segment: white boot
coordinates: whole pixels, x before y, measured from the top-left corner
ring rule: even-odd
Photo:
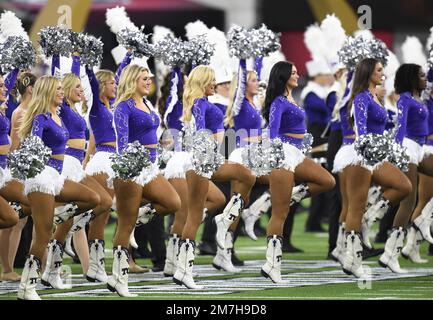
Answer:
[[[345,249],[345,224],[343,221],[339,226],[337,240],[336,242],[336,246],[331,253],[332,257],[338,262],[343,265],[343,258],[344,254],[343,253]]]
[[[179,247],[178,262],[176,270],[173,276],[173,281],[177,284],[181,285],[185,285],[189,289],[203,289],[204,287],[195,283],[193,277],[192,273],[194,262],[195,255],[194,257],[195,242],[191,240],[188,239],[184,240],[179,240]]]
[[[228,231],[226,235],[225,244],[225,249],[221,249],[217,246],[217,253],[213,260],[213,264],[212,264],[216,269],[221,270],[221,269],[227,272],[241,272],[241,269],[235,267],[232,262],[233,244],[233,233],[232,231]]]
[[[92,221],[95,217],[95,215],[93,212],[93,210],[88,210],[90,211],[87,211],[74,217],[74,221],[72,226],[70,230],[70,232],[74,233],[86,227],[86,225]]]
[[[202,219],[201,223],[202,223],[204,222],[206,218],[208,213],[208,209],[206,208],[204,208],[203,211]]]
[[[360,234],[352,230],[352,231],[346,233],[346,253],[344,257],[343,264],[343,270],[346,274],[353,275],[358,278],[365,277],[364,271],[362,265],[362,255],[363,249]]]
[[[283,280],[281,278],[281,273],[282,251],[282,237],[275,235],[268,237],[267,249],[266,254],[266,260],[265,264],[261,267],[261,273],[264,277],[269,278],[275,283],[283,283]]]
[[[77,214],[78,214],[78,207],[76,203],[75,202],[71,202],[61,206],[56,207],[54,210],[54,219],[53,221],[55,225],[57,225],[65,222],[72,218]]]
[[[385,251],[381,256],[379,260],[379,264],[384,268],[388,267],[392,272],[397,273],[407,273],[407,270],[401,269],[398,259],[401,251],[403,247],[405,235],[405,230],[401,227],[397,228],[394,228],[392,232],[386,242],[385,247]]]
[[[226,206],[222,214],[215,216],[214,220],[216,224],[217,229],[216,236],[216,242],[218,247],[224,250],[224,245],[227,232],[230,226],[240,214],[244,207],[244,200],[239,193],[234,193],[234,194]]]
[[[63,284],[62,280],[60,276],[60,271],[63,261],[63,245],[54,239],[49,242],[48,246],[48,250],[46,266],[42,278],[41,283],[46,286],[51,287],[55,289],[65,289],[70,287],[64,284]]]
[[[362,240],[365,246],[372,250],[372,246],[369,239],[369,232],[374,222],[381,220],[390,207],[389,200],[381,198],[377,203],[373,205],[367,210],[363,216],[361,230]]]
[[[172,277],[174,274],[176,270],[177,263],[177,259],[179,244],[180,237],[176,234],[174,234],[169,237],[166,249],[166,258],[163,273],[165,277]]]
[[[119,246],[113,249],[113,257],[112,276],[108,277],[107,288],[112,292],[117,292],[119,296],[124,297],[137,297],[137,295],[129,292],[128,284],[129,264],[129,253],[127,249],[123,247]]]
[[[89,265],[88,270],[86,275],[86,279],[91,282],[98,281],[102,283],[107,283],[108,279],[105,269],[105,247],[104,249],[105,241],[96,239],[89,242]]]
[[[146,224],[153,218],[156,213],[156,211],[153,207],[151,203],[149,203],[145,205],[140,207],[139,210],[137,219],[136,223],[136,227],[141,225]]]
[[[270,194],[268,191],[266,191],[252,204],[251,204],[249,208],[242,211],[241,216],[244,222],[245,231],[250,238],[257,241],[257,237],[254,232],[254,226],[257,220],[259,220],[264,213],[268,211],[271,205]]]
[[[23,271],[22,270],[21,281],[18,290],[17,296],[18,300],[41,300],[35,289],[37,284],[37,281],[40,275],[41,267],[41,262],[38,258],[33,255],[29,255],[31,256],[26,260]]]
[[[300,202],[304,199],[310,196],[309,188],[307,184],[300,184],[292,188],[292,195],[290,203],[290,206],[295,205],[293,204],[298,203]]]
[[[420,264],[426,263],[429,261],[425,259],[421,259],[419,249],[423,239],[421,233],[412,226],[409,230],[407,237],[407,242],[403,249],[402,250],[402,256],[407,259],[410,259],[412,262]]]
[[[367,210],[372,206],[377,203],[380,199],[382,194],[382,191],[380,186],[374,185],[369,188],[367,200],[366,209]]]
[[[433,220],[433,197],[426,205],[423,209],[420,216],[417,217],[413,222],[414,227],[419,230],[423,238],[431,244],[433,244],[433,239],[431,235],[430,228],[432,224]]]
[[[68,233],[65,240],[65,245],[64,252],[69,255],[69,256],[73,258],[75,257],[75,253],[72,247],[72,238],[73,234],[72,232],[68,232]]]

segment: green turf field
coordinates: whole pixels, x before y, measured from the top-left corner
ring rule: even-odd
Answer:
[[[227,273],[215,270],[211,265],[212,256],[196,256],[195,269],[200,276],[195,280],[206,287],[202,290],[190,290],[174,284],[170,278],[164,278],[161,273],[130,274],[130,291],[139,295],[136,299],[180,299],[213,299],[234,299],[238,300],[249,299],[371,299],[433,299],[433,257],[429,257],[429,263],[420,265],[401,259],[401,266],[410,270],[408,274],[396,275],[376,264],[379,257],[367,259],[364,264],[370,268],[373,280],[365,283],[343,273],[338,264],[326,259],[328,235],[321,233],[307,233],[303,232],[307,213],[298,213],[295,218],[295,225],[293,235],[293,244],[303,249],[305,253],[283,254],[282,276],[286,283],[277,285],[260,276],[260,268],[264,261],[266,241],[263,236],[257,242],[245,237],[239,237],[235,245],[238,256],[247,262],[241,273]],[[72,282],[72,288],[67,290],[46,289],[40,284],[38,292],[43,299],[74,299],[123,299],[108,291],[105,286],[89,283],[82,276],[81,266],[73,263],[71,258],[66,257],[63,264],[70,267],[74,276],[69,278]],[[16,299],[16,292],[18,284],[3,282],[0,285],[0,299]],[[110,241],[115,228],[111,225],[106,231],[107,248],[110,248]],[[137,264],[151,266],[150,259],[138,259]],[[106,261],[107,265],[107,273],[111,271],[111,257],[108,252]],[[423,243],[421,250],[422,256],[426,259],[427,243]],[[383,247],[383,244],[376,244],[375,247]]]

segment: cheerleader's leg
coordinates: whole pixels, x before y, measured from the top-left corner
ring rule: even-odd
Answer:
[[[18,215],[4,198],[0,197],[0,229],[10,228],[14,226],[18,223],[19,219]]]

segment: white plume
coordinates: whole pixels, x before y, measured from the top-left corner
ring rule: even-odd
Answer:
[[[155,44],[164,39],[168,36],[167,35],[175,36],[172,30],[163,26],[155,25],[153,28],[153,33],[151,39],[152,43]]]
[[[111,31],[116,34],[123,29],[126,28],[133,30],[137,30],[138,31],[139,29],[130,19],[126,12],[124,7],[123,6],[121,7],[117,6],[114,8],[110,8],[106,10],[106,24],[109,26]]]
[[[187,39],[190,40],[195,37],[199,35],[207,34],[209,32],[209,28],[200,20],[196,20],[195,22],[190,22],[185,25],[186,35]]]
[[[426,48],[427,52],[429,52],[433,44],[433,27],[431,27],[430,30],[430,34],[428,38],[427,37]]]
[[[210,62],[211,67],[226,66],[231,67],[232,59],[229,54],[229,50],[226,37],[224,33],[213,26],[208,32],[207,36],[209,43],[214,44],[215,46],[215,50]]]
[[[337,55],[337,52],[342,48],[343,44],[346,39],[346,33],[343,27],[339,18],[333,14],[331,15],[327,15],[325,19],[321,22],[320,29],[322,30],[323,34],[326,44],[326,48],[324,52],[325,57],[328,61]]]
[[[396,56],[392,51],[388,50],[388,54],[387,64],[385,68],[384,69],[384,73],[386,77],[385,81],[384,86],[388,95],[389,94],[393,91],[394,91],[394,81],[396,72],[400,65],[400,64]]]
[[[374,38],[374,36],[372,32],[370,30],[366,29],[361,29],[363,30],[358,30],[354,32],[354,37],[362,36],[364,40],[370,40]]]
[[[271,53],[270,54],[270,55],[263,58],[263,63],[260,77],[261,81],[268,83],[269,78],[272,67],[278,62],[281,61],[286,61],[286,58],[282,51],[276,51]]]
[[[419,65],[424,68],[426,67],[427,61],[426,55],[423,51],[423,47],[418,37],[414,36],[407,36],[401,47],[402,53],[402,57],[403,63],[414,63]]]
[[[0,19],[0,30],[1,36],[5,39],[10,36],[20,36],[26,39],[26,40],[30,40],[27,33],[24,29],[22,25],[22,21],[16,16],[14,12],[10,11],[6,11],[1,14]]]
[[[326,44],[324,34],[321,29],[316,23],[307,27],[306,31],[304,33],[304,42],[306,46],[310,52],[312,59],[323,59],[324,52],[326,51]]]

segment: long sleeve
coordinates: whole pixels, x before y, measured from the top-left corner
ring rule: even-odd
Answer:
[[[233,117],[238,115],[242,107],[245,96],[247,81],[246,59],[240,59],[238,73],[238,82],[232,108],[232,115]]]
[[[275,101],[271,104],[269,116],[269,138],[273,139],[277,137],[279,132],[283,110],[283,106],[279,106],[279,101],[277,100],[273,100]],[[278,99],[280,98],[275,98]]]
[[[368,112],[369,98],[366,94],[362,93],[359,93],[355,98],[353,103],[355,123],[355,132],[357,136],[358,137],[359,137],[367,133],[367,116]]]
[[[79,77],[80,77],[80,56],[76,56],[74,55],[72,56],[72,60],[71,73],[72,73]]]
[[[40,137],[42,141],[43,135],[43,134],[45,123],[45,119],[46,121],[45,115],[39,115],[34,118],[32,126],[31,135]]]
[[[402,142],[406,133],[407,121],[408,114],[409,108],[405,100],[400,98],[398,102],[397,103],[398,114],[396,128],[397,126],[397,132],[395,138],[396,142],[397,142],[402,145]]]
[[[91,66],[86,66],[86,73],[88,77],[92,92],[93,98],[91,109],[90,108],[89,114],[91,115],[95,113],[100,104],[99,99],[99,84],[98,82]]]
[[[261,76],[261,72],[263,65],[263,57],[261,56],[259,56],[255,58],[255,61],[254,68],[257,74],[258,80],[260,81]]]
[[[51,75],[53,76],[55,75],[56,67],[59,71],[60,69],[60,56],[58,54],[54,54],[52,57],[51,71]]]
[[[124,68],[125,68],[130,64],[132,57],[132,53],[128,52],[127,53],[125,57],[119,66],[116,72],[115,77],[116,84],[119,84],[121,74]]]
[[[121,102],[117,107],[114,114],[114,121],[116,134],[117,150],[117,154],[122,154],[128,143],[129,139],[129,121],[130,109],[127,102]]]
[[[6,92],[6,96],[7,98],[10,94],[15,85],[19,71],[20,70],[16,68],[12,70],[4,80],[7,91]]]

